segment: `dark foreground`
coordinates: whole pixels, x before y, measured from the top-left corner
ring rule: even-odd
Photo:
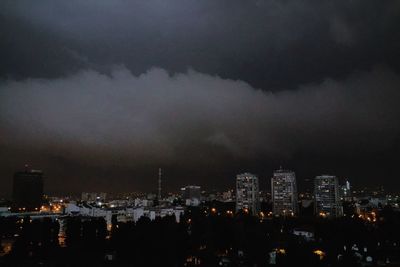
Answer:
[[[367,220],[358,216],[348,216],[336,219],[326,219],[310,217],[292,218],[266,218],[262,219],[245,214],[234,215],[226,210],[221,209],[212,211],[205,208],[192,208],[177,224],[174,217],[159,218],[153,221],[142,217],[137,223],[129,222],[124,223],[113,220],[111,231],[107,231],[107,225],[102,218],[72,217],[65,218],[65,241],[59,238],[59,222],[48,219],[37,220],[10,218],[0,218],[0,228],[3,246],[0,266],[158,266],[400,266],[395,262],[400,262],[400,214],[387,207],[377,215],[376,221]],[[299,235],[305,233],[311,236]]]

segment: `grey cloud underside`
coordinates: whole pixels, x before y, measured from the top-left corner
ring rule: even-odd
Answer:
[[[198,183],[210,188],[216,186],[223,189],[230,185],[236,172],[251,170],[267,176],[282,161],[297,170],[300,178],[328,171],[336,174],[349,176],[360,183],[371,182],[378,175],[383,183],[391,185],[396,184],[395,173],[400,131],[398,121],[400,111],[398,107],[400,79],[399,75],[389,69],[377,68],[370,72],[358,72],[341,81],[327,79],[318,84],[305,85],[295,90],[287,90],[273,93],[255,89],[245,82],[225,79],[193,71],[171,75],[163,69],[155,68],[136,76],[124,67],[116,67],[107,75],[92,70],[80,72],[64,78],[50,79],[28,79],[20,81],[8,81],[0,84],[0,154],[3,164],[1,168],[3,191],[10,187],[11,173],[27,162],[44,169],[48,175],[47,190],[53,191],[72,192],[90,190],[148,190],[154,186],[153,180],[158,166],[165,166],[168,174],[167,185],[172,191],[185,183]]]
[[[49,80],[33,79],[3,83],[0,88],[0,121],[4,137],[2,145],[25,146],[61,154],[91,164],[120,164],[128,166],[132,161],[174,162],[181,161],[214,161],[219,152],[233,157],[258,160],[262,157],[289,158],[299,151],[317,151],[321,154],[341,154],[344,147],[346,151],[365,149],[365,153],[378,153],[386,150],[394,144],[400,133],[398,119],[400,114],[398,106],[400,79],[398,75],[386,69],[382,69],[354,74],[344,81],[326,80],[320,84],[302,86],[298,90],[270,93],[255,89],[246,83],[203,74],[190,70],[186,73],[170,75],[163,69],[154,68],[136,77],[124,67],[113,69],[110,76],[93,71],[84,71],[69,77]]]
[[[369,70],[376,65],[385,65],[397,72],[400,68],[400,35],[398,29],[400,22],[400,3],[394,0],[384,1],[361,0],[351,1],[318,1],[314,0],[298,1],[294,0],[282,1],[271,0],[261,1],[170,0],[124,1],[9,1],[5,0],[0,3],[0,32],[2,36],[0,43],[2,63],[0,67],[0,76],[21,79],[28,77],[54,78],[75,73],[82,69],[93,69],[105,73],[111,71],[110,66],[123,64],[135,74],[143,73],[153,66],[159,66],[171,72],[183,72],[189,67],[203,73],[215,74],[224,78],[244,80],[254,87],[269,90],[296,88],[300,84],[323,81],[326,77],[345,78],[355,70]]]

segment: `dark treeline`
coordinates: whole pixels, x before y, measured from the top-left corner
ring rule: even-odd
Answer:
[[[311,217],[289,218],[269,218],[264,220],[242,213],[234,215],[224,210],[205,208],[190,208],[180,219],[180,223],[176,223],[174,215],[153,220],[143,217],[136,222],[118,222],[115,216],[112,220],[111,231],[107,231],[106,221],[102,218],[74,217],[64,217],[65,229],[65,246],[60,246],[58,238],[59,224],[58,220],[44,219],[39,220],[8,218],[0,218],[0,235],[3,240],[15,239],[11,253],[0,258],[0,266],[192,266],[196,264],[203,266],[361,266],[361,262],[352,248],[355,244],[360,255],[370,255],[373,259],[372,264],[376,265],[378,260],[384,261],[388,258],[397,261],[400,254],[398,248],[400,240],[400,215],[389,208],[383,209],[375,223],[368,222],[355,216],[348,216],[332,220]],[[314,234],[314,239],[310,240],[294,235],[293,229],[310,229]],[[270,252],[276,252],[276,265],[270,265]],[[316,249],[325,252],[322,258],[315,253]]]

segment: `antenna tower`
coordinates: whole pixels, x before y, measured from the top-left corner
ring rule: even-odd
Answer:
[[[161,192],[162,188],[161,190],[162,176],[162,170],[163,169],[159,168],[158,179],[158,200],[161,200],[161,193],[162,191]]]

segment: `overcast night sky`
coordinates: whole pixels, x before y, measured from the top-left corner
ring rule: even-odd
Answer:
[[[322,174],[333,174],[350,180],[356,187],[385,185],[389,190],[400,191],[400,131],[400,2],[395,0],[343,0],[331,1],[309,0],[148,0],[144,1],[108,0],[31,1],[1,0],[0,5],[0,195],[10,195],[13,173],[28,163],[35,169],[42,169],[46,174],[45,191],[49,193],[77,193],[83,191],[127,192],[128,191],[156,191],[158,167],[164,168],[166,189],[175,191],[185,184],[198,184],[207,189],[225,189],[233,186],[236,173],[246,171],[258,174],[264,188],[274,169],[281,165],[296,172],[301,189],[306,187],[304,180]]]

